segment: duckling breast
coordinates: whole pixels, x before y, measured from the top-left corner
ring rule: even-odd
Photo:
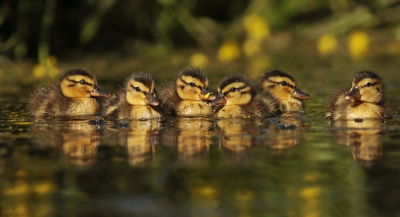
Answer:
[[[176,109],[176,113],[178,117],[186,117],[205,116],[209,116],[213,114],[213,111],[210,105],[205,102],[201,101],[187,100],[182,100],[184,101],[180,102]]]
[[[119,119],[149,119],[160,118],[161,116],[159,113],[149,106],[132,106],[131,110],[129,114],[129,115],[120,114],[118,118]]]
[[[363,103],[359,105],[358,106],[350,108],[345,117],[345,119],[356,119],[375,118],[382,118],[382,110],[380,106],[375,104],[369,103]]]
[[[65,115],[71,116],[88,115],[92,115],[97,114],[95,113],[99,111],[99,103],[93,98],[73,98],[71,103],[67,110],[66,109]]]

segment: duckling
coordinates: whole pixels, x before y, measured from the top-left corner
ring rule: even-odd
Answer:
[[[168,83],[163,87],[159,94],[161,106],[163,110],[167,116],[180,117],[206,117],[212,115],[213,111],[210,105],[204,101],[216,99],[214,95],[208,89],[208,79],[204,71],[197,68],[186,68],[180,72],[175,80]]]
[[[36,117],[43,116],[69,116],[92,115],[96,114],[99,110],[99,104],[93,97],[108,97],[109,94],[98,88],[96,79],[92,73],[86,69],[76,68],[71,68],[62,73],[53,85],[46,87],[42,87],[35,90],[29,102],[28,107],[30,109],[31,115]]]
[[[152,77],[148,74],[143,72],[134,73],[129,76],[124,83],[121,89],[114,95],[108,99],[105,103],[103,114],[106,117],[113,117],[119,120],[146,119],[156,118],[160,118],[161,116],[159,112],[155,107],[159,105],[159,102],[156,98],[154,87],[154,81]]]
[[[301,99],[302,100],[306,100],[310,98],[310,95],[302,91],[296,87],[296,83],[293,77],[287,73],[283,71],[279,70],[272,70],[268,72],[263,74],[257,87],[262,89],[262,90],[270,92],[272,95],[278,99],[280,106],[280,110],[283,112],[299,112],[304,111]]]
[[[382,99],[383,95],[383,84],[381,78],[373,72],[369,71],[360,71],[353,76],[352,87],[337,91],[336,95],[330,101],[326,114],[326,118],[332,120],[346,119],[351,120],[351,119],[358,120],[368,118],[391,118],[392,114],[389,106],[384,103]]]
[[[231,75],[223,78],[219,85],[218,90],[219,94],[215,100],[211,101],[211,105],[214,106],[216,112],[215,116],[219,118],[232,117],[248,117],[257,116],[262,117],[279,115],[279,101],[269,93],[264,91],[258,92],[252,83],[243,75]]]

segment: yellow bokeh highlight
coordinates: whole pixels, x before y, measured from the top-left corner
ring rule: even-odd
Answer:
[[[218,195],[217,189],[213,188],[215,187],[208,186],[204,186],[202,187],[201,187],[194,189],[194,192],[198,195],[204,196],[207,197],[214,197]]]
[[[28,182],[20,181],[16,181],[15,183],[14,181],[14,186],[6,189],[2,192],[6,195],[16,195],[29,193],[29,187],[27,183]]]
[[[269,68],[271,64],[270,58],[269,57],[265,55],[261,55],[259,56],[257,55],[256,57],[249,59],[250,62],[248,63],[247,70],[249,76],[254,78],[258,76],[260,72],[261,72]]]
[[[196,67],[200,67],[202,68],[207,66],[209,62],[209,60],[207,56],[204,54],[199,52],[194,54],[190,57],[190,63],[191,65]]]
[[[44,194],[53,192],[55,189],[55,187],[53,183],[46,181],[48,182],[45,182],[39,183],[33,186],[33,190],[35,193]]]
[[[248,39],[244,42],[243,46],[243,50],[244,52],[247,56],[251,56],[257,53],[261,50],[261,41],[256,39]]]
[[[240,51],[238,43],[233,39],[226,39],[221,46],[218,51],[218,57],[219,61],[224,62],[230,62],[234,60],[240,56]]]
[[[321,188],[316,186],[315,187],[311,187],[305,188],[300,190],[300,195],[302,198],[302,206],[301,204],[302,210],[302,215],[300,216],[311,217],[316,217],[320,216],[319,210],[318,210],[321,192]]]
[[[55,77],[58,73],[59,74],[60,71],[57,66],[56,68],[57,61],[56,57],[52,56],[48,57],[43,65],[38,65],[34,67],[33,72],[34,77],[39,78],[41,78],[45,76]]]
[[[243,24],[246,32],[250,39],[251,38],[260,40],[263,39],[268,38],[270,35],[270,31],[268,23],[261,17],[257,15],[253,14],[250,15],[244,18]]]
[[[351,33],[348,40],[348,48],[351,56],[353,60],[357,60],[363,58],[365,55],[367,53],[370,41],[368,34],[362,31],[355,31]]]
[[[338,44],[337,40],[335,36],[330,34],[325,34],[318,39],[317,43],[317,47],[318,51],[322,56],[326,56],[331,54],[335,52]]]

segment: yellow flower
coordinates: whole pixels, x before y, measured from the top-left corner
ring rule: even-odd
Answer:
[[[199,52],[194,54],[193,54],[190,59],[190,63],[192,66],[201,67],[201,68],[207,66],[208,64],[208,57],[204,54]]]
[[[243,24],[246,31],[246,32],[250,38],[252,38],[260,40],[264,38],[268,38],[270,36],[270,32],[268,24],[264,19],[257,15],[252,14],[252,15],[247,16],[244,20]]]
[[[330,55],[330,54],[334,53],[337,47],[337,40],[335,36],[330,34],[325,34],[318,39],[317,44],[317,48],[319,52],[322,56]]]
[[[355,60],[363,58],[365,54],[368,50],[369,42],[369,37],[365,32],[361,31],[355,31],[351,33],[348,40],[348,47],[351,57]]]
[[[250,59],[250,62],[247,68],[247,72],[248,72],[250,77],[256,77],[260,74],[259,73],[269,68],[270,66],[270,59],[269,57],[265,55],[261,55]]]
[[[244,52],[247,56],[251,56],[254,55],[254,54],[259,52],[261,47],[261,41],[256,39],[248,39],[244,42],[243,47]]]
[[[222,62],[230,62],[239,57],[240,56],[240,52],[238,44],[234,39],[227,39],[227,41],[226,39],[220,48],[219,47],[218,54],[218,59]]]
[[[52,56],[48,57],[50,58],[47,58],[45,63],[43,64],[45,65],[39,65],[35,66],[33,70],[33,74],[36,78],[40,78],[45,76],[46,75],[51,76],[49,77],[54,77],[58,74],[60,70],[55,66],[57,62],[57,61],[56,57]]]

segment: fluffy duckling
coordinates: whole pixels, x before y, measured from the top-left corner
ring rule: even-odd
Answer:
[[[219,85],[218,90],[219,94],[216,99],[211,102],[211,105],[215,107],[216,117],[222,118],[235,117],[248,117],[257,116],[261,117],[272,116],[279,114],[279,103],[276,98],[267,92],[263,91],[261,92],[257,92],[255,87],[252,84],[245,76],[241,75],[231,75],[223,78]]]
[[[293,77],[287,73],[283,71],[279,70],[272,70],[263,74],[258,85],[261,89],[269,92],[278,99],[280,106],[280,110],[283,112],[299,112],[303,111],[303,106],[301,100],[306,100],[310,98],[310,95],[296,88],[296,83]]]
[[[175,80],[166,84],[160,92],[159,94],[161,106],[163,110],[167,116],[182,117],[206,117],[212,115],[213,111],[210,105],[204,101],[216,99],[214,95],[208,90],[208,79],[206,75],[202,70],[195,68],[186,68],[180,72]]]
[[[152,77],[146,73],[140,72],[138,73],[134,73],[127,78],[122,87],[117,93],[108,99],[105,103],[103,114],[106,117],[112,117],[121,120],[144,119],[158,118],[162,116],[160,114],[155,107],[159,105],[159,102],[156,98],[154,87],[154,81]]]
[[[335,120],[346,119],[355,119],[353,120],[369,118],[391,118],[392,114],[390,108],[382,101],[383,91],[383,86],[381,78],[373,72],[369,71],[362,71],[357,73],[356,73],[353,79],[351,87],[338,91],[334,97],[330,101],[326,115],[327,119]]]
[[[36,89],[29,102],[28,108],[30,109],[31,115],[36,117],[43,116],[69,116],[92,115],[96,114],[99,110],[99,103],[92,97],[108,97],[108,94],[97,87],[97,82],[94,76],[91,72],[85,69],[75,68],[71,68],[62,73],[55,83],[49,87],[43,87]]]

